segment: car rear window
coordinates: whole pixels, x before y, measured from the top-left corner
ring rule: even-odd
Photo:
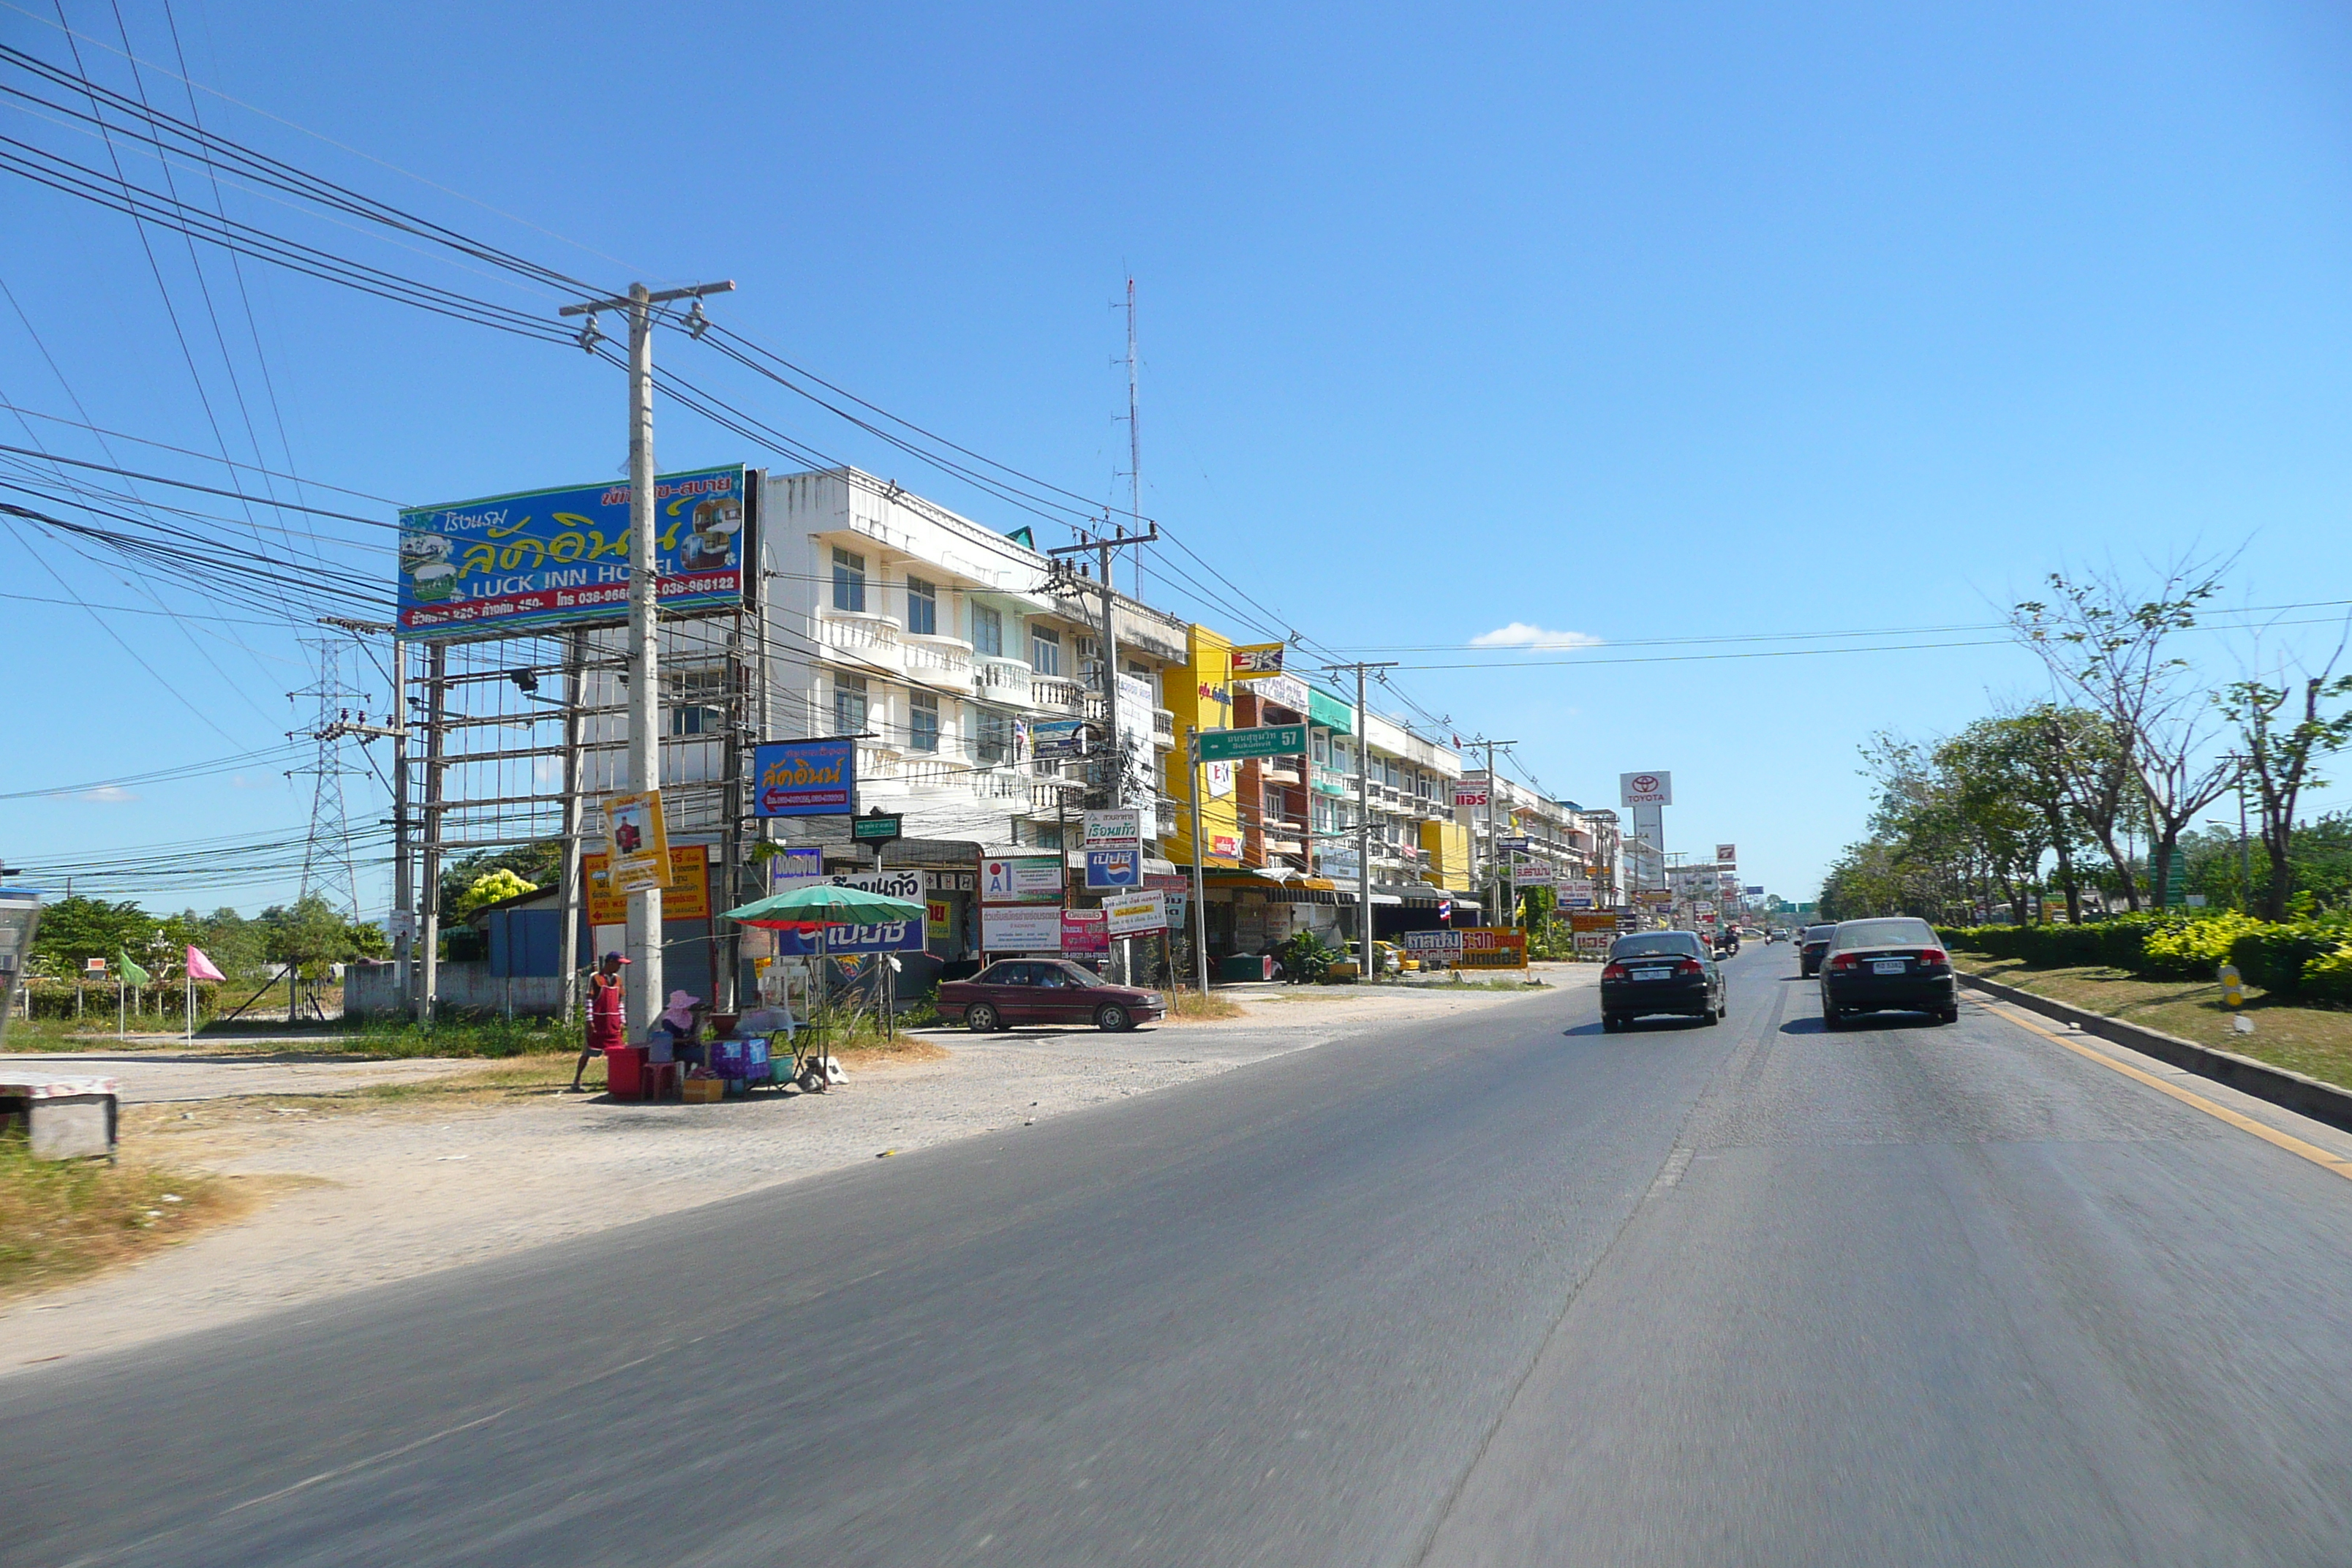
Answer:
[[[1816,941],[1827,942],[1836,930],[1835,926],[1825,924],[1806,928],[1802,934],[1802,940],[1810,942]]]
[[[1842,950],[1899,946],[1933,946],[1937,943],[1933,930],[1926,921],[1914,918],[1890,918],[1843,922],[1836,928],[1835,943]]]
[[[1701,948],[1696,936],[1687,932],[1667,931],[1630,936],[1618,939],[1612,946],[1611,959],[1653,955],[1701,956]]]

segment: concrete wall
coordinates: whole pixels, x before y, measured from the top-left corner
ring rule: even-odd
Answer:
[[[503,979],[491,974],[487,961],[441,963],[437,971],[438,1002],[443,1012],[514,1013],[520,1015],[553,1016],[561,1011],[562,982],[561,976],[529,976]],[[405,1012],[407,1005],[398,987],[398,965],[388,963],[355,963],[346,968],[342,1002],[347,1016],[384,1016]]]

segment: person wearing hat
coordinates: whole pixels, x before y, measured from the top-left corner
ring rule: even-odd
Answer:
[[[574,1092],[583,1091],[582,1079],[590,1058],[610,1047],[619,1047],[627,1044],[621,967],[632,962],[616,950],[604,954],[599,965],[590,973],[585,1045],[575,1067]]]
[[[708,1005],[681,989],[671,992],[666,1009],[648,1028],[647,1042],[651,1061],[677,1060],[677,1047],[698,1044],[701,1015],[708,1010]]]

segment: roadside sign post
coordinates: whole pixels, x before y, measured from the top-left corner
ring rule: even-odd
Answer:
[[[1189,761],[1188,771],[1192,859],[1192,869],[1193,917],[1194,960],[1199,991],[1205,1001],[1210,984],[1206,934],[1202,796],[1203,787],[1202,731],[1196,728],[1191,731],[1188,742]]]

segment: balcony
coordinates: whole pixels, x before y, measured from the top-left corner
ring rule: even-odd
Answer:
[[[985,656],[974,658],[972,673],[975,697],[984,701],[1012,707],[1024,709],[1035,706],[1033,698],[1034,677],[1029,666],[1018,660]]]
[[[1033,675],[1031,703],[1037,708],[1056,710],[1074,716],[1083,716],[1084,689],[1077,682],[1064,678]]]
[[[892,673],[904,670],[899,631],[895,622],[881,616],[842,611],[821,611],[816,620],[816,642],[834,658],[867,671],[878,667]]]
[[[1171,748],[1176,742],[1174,716],[1171,710],[1155,708],[1153,711],[1151,731],[1154,742]]]
[[[970,695],[974,686],[971,645],[957,639],[901,633],[902,667],[908,679],[930,688]]]

